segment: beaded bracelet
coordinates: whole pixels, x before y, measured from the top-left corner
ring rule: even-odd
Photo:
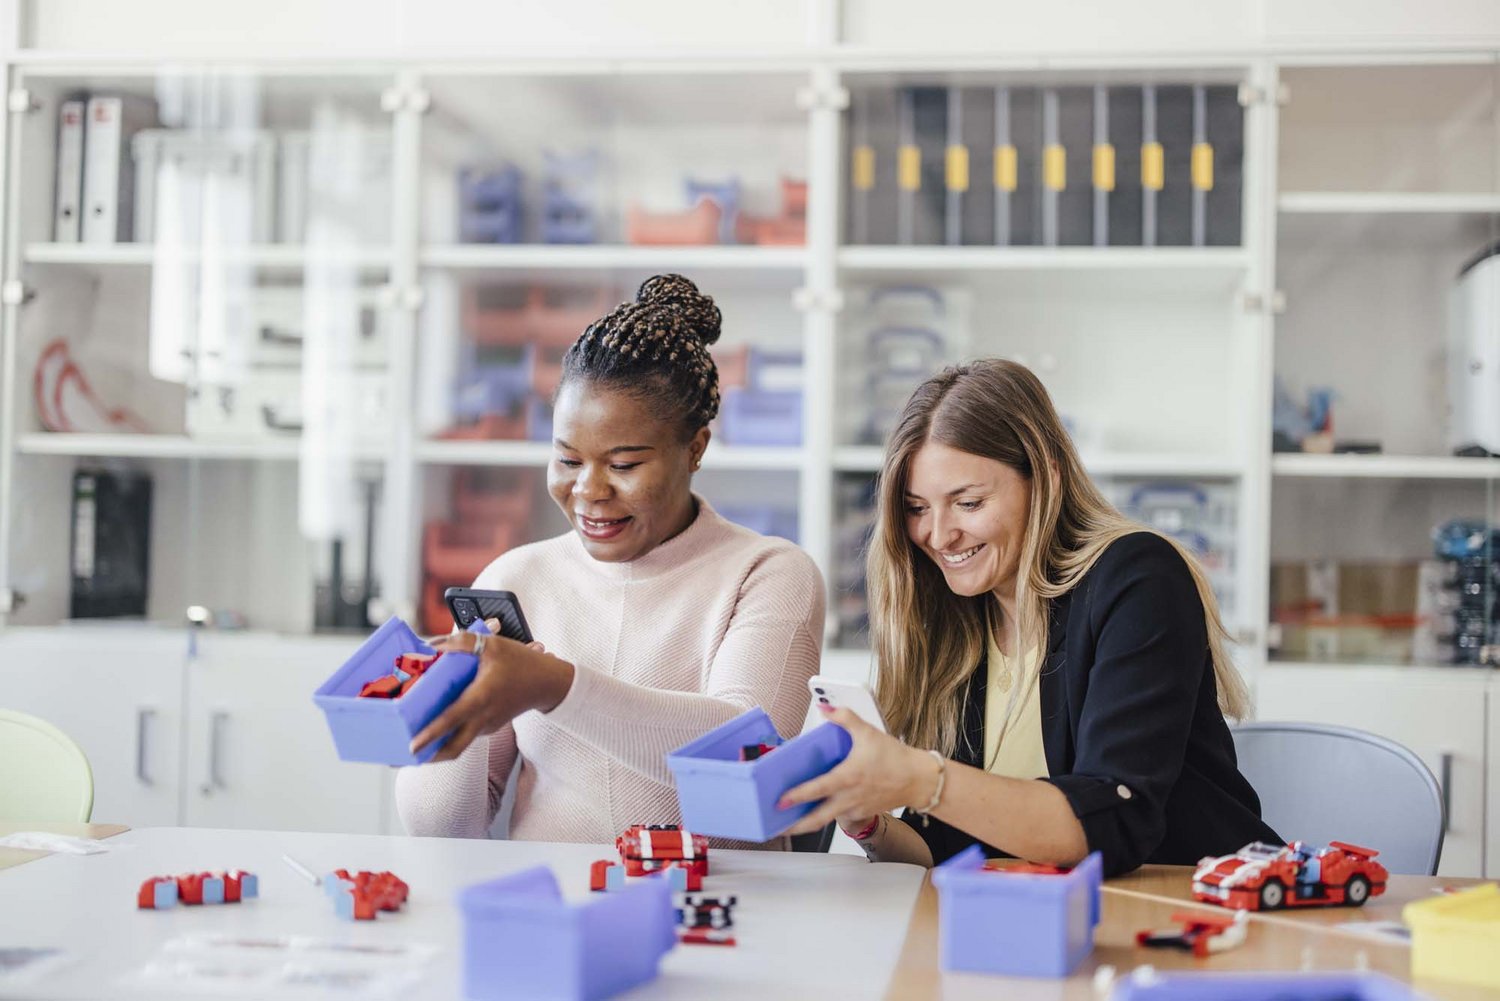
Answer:
[[[946,759],[936,750],[929,749],[928,753],[937,761],[939,768],[938,781],[931,799],[925,807],[915,810],[922,818],[923,827],[927,826],[929,822],[929,814],[938,808],[944,788],[946,769]]]

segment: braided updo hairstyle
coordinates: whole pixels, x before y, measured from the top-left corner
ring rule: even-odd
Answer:
[[[621,304],[588,326],[564,355],[560,388],[577,379],[627,392],[648,403],[661,420],[680,422],[686,441],[718,414],[720,402],[717,368],[707,348],[721,336],[721,312],[710,297],[701,293],[693,282],[677,273],[651,277],[639,287],[634,301]]]

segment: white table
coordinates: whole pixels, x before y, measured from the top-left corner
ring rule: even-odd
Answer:
[[[461,887],[539,864],[551,865],[568,900],[587,899],[589,862],[615,856],[613,846],[148,827],[110,838],[113,852],[89,856],[54,855],[0,872],[0,946],[62,947],[75,958],[17,994],[0,987],[0,995],[43,998],[156,997],[164,986],[134,980],[168,940],[217,933],[247,937],[306,936],[354,945],[421,944],[436,950],[419,985],[400,997],[458,999],[461,995],[461,916],[454,899]],[[704,893],[736,893],[735,947],[679,946],[665,958],[659,979],[628,994],[629,999],[774,999],[780,997],[878,998],[884,995],[896,966],[925,869],[902,865],[872,865],[851,856],[715,850]],[[337,868],[393,871],[412,887],[405,910],[364,923],[337,919],[326,897],[280,861],[286,852],[319,873]],[[237,905],[182,907],[160,912],[136,909],[136,889],[148,876],[232,868],[251,870],[260,876],[261,899]],[[349,997],[349,992],[297,992],[285,996]]]

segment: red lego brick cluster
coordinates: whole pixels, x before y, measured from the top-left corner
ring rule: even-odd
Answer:
[[[437,658],[438,654],[404,653],[395,658],[395,665],[392,674],[382,676],[366,683],[359,693],[359,697],[392,699],[398,698],[406,693]]]
[[[678,825],[633,825],[617,838],[616,845],[628,876],[639,876],[669,868],[675,864],[699,879],[709,874],[708,842],[705,836],[683,831]]]
[[[353,920],[374,920],[378,911],[393,912],[399,910],[407,900],[409,892],[408,885],[390,872],[360,871],[351,875],[346,869],[338,869],[323,879],[325,891],[335,904],[335,912],[341,917]]]
[[[255,874],[239,870],[231,870],[226,872],[204,872],[152,877],[142,883],[138,892],[137,902],[140,909],[167,909],[181,903],[187,905],[234,903],[258,897],[258,879]]]

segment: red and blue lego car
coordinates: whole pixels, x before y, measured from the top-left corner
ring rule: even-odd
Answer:
[[[1194,873],[1193,888],[1195,898],[1237,909],[1262,910],[1307,906],[1363,905],[1369,897],[1384,893],[1389,872],[1375,860],[1378,851],[1335,840],[1322,848],[1295,841],[1285,846],[1253,842],[1232,855],[1202,859]]]

